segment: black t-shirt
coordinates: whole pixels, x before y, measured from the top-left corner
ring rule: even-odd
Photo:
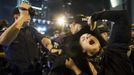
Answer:
[[[3,52],[3,49],[1,44],[0,47],[0,52]]]
[[[5,48],[5,50],[7,59],[13,64],[18,66],[19,68],[23,70],[27,68],[35,59],[38,59],[39,55],[39,50],[37,46],[37,42],[41,42],[41,39],[44,37],[33,28],[31,27],[24,27],[26,28],[22,28],[14,41],[8,46],[3,47]]]

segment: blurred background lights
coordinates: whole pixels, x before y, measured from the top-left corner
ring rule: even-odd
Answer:
[[[33,18],[33,22],[36,22],[36,20],[37,19]]]
[[[42,23],[45,24],[46,20],[42,20]]]
[[[38,23],[41,23],[41,19],[38,19]]]
[[[60,26],[65,25],[66,21],[65,16],[61,16],[57,18],[57,24],[62,25]]]
[[[41,33],[42,34],[46,34],[44,33],[48,30],[47,29],[44,25],[43,27],[36,27],[37,31]]]

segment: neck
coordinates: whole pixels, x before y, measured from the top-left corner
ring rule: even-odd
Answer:
[[[104,50],[100,49],[98,50],[95,51],[97,52],[88,52],[87,55],[92,57],[93,55],[93,57],[99,55],[100,55],[100,53]]]

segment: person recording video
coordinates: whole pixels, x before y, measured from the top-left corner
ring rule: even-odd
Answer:
[[[45,47],[50,51],[50,49],[52,53],[54,52],[58,52],[58,50],[53,49],[53,45],[51,44],[51,40],[48,38],[42,35],[33,28],[30,24],[31,17],[32,17],[34,12],[30,9],[32,9],[30,5],[28,3],[22,2],[18,7],[14,9],[13,14],[14,20],[15,20],[13,24],[9,27],[8,27],[6,31],[4,31],[0,37],[0,43],[3,47],[5,49],[6,57],[10,63],[11,65],[11,69],[13,74],[16,75],[41,75],[42,71],[41,72],[41,67],[39,66],[35,68],[34,67],[33,65],[37,63],[37,59],[38,60],[40,56],[40,52],[37,46],[37,43],[39,43],[43,45]]]

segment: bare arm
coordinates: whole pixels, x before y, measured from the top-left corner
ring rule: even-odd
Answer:
[[[113,11],[105,11],[96,13],[92,15],[91,19],[93,22],[99,20],[106,19],[112,21],[116,22],[115,23],[112,28],[112,31],[110,36],[109,43],[129,43],[130,41],[130,35],[131,37],[130,32],[130,28],[131,28],[129,24],[129,20],[127,11],[125,10],[117,10]]]
[[[5,45],[9,45],[16,37],[19,32],[21,27],[22,27],[23,23],[23,17],[21,15],[18,19],[18,20],[15,21],[7,30],[3,33],[2,34],[0,37],[0,44]]]
[[[65,64],[68,68],[75,72],[76,75],[80,75],[82,73],[80,69],[79,69],[71,58],[67,59],[66,58]]]
[[[23,25],[23,23],[29,19],[30,19],[30,17],[28,11],[24,10],[26,11],[21,11],[20,14],[19,18],[6,30],[4,31],[0,37],[0,44],[3,45],[9,45],[17,36],[19,32]],[[23,3],[19,6],[27,9],[30,7],[28,4],[24,3]]]
[[[52,53],[57,53],[58,51],[58,54],[61,54],[61,49],[54,49],[51,41],[49,38],[44,37],[41,41],[44,46],[45,47]]]

